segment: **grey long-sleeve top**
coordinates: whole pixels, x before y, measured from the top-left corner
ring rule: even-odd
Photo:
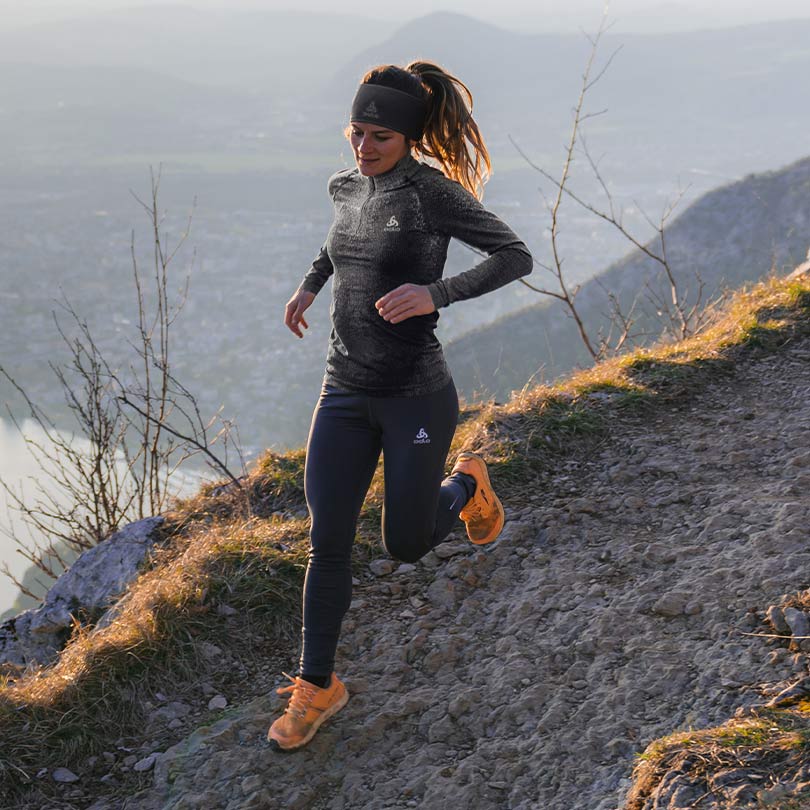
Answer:
[[[324,381],[347,389],[379,396],[414,396],[438,391],[451,379],[435,330],[441,308],[454,302],[479,296],[531,272],[534,261],[528,248],[502,220],[482,206],[475,196],[437,169],[419,162],[409,152],[390,170],[378,176],[363,176],[357,168],[338,171],[329,178],[327,186],[336,213],[326,241],[298,288],[317,294],[334,272],[331,328]],[[437,310],[430,314],[415,316],[395,324],[383,320],[374,304],[383,295],[405,283],[426,284]],[[467,271],[443,280],[442,276],[451,236],[487,253],[488,257]]]

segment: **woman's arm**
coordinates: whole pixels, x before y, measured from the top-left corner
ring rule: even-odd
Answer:
[[[304,311],[311,305],[315,297],[333,271],[333,266],[329,258],[326,245],[324,245],[301,283],[285,306],[285,325],[300,338],[304,337],[300,327],[309,328],[303,315]]]
[[[297,290],[306,290],[316,295],[334,272],[334,268],[328,253],[327,245],[324,243]],[[328,178],[326,186],[328,194],[333,204],[335,203],[335,196],[340,187],[346,182],[352,170],[348,169],[343,169],[334,173]]]
[[[324,243],[295,292],[287,303],[285,309],[285,325],[299,337],[303,337],[300,327],[308,328],[308,324],[303,316],[304,311],[310,306],[315,297],[335,270],[328,253],[327,243]],[[332,175],[327,182],[327,191],[334,204],[336,190],[346,181],[348,170],[340,170]]]
[[[440,279],[427,286],[436,308],[447,306],[454,302],[480,296],[532,272],[533,258],[527,246],[504,221],[483,206],[477,198],[458,183],[441,175],[423,189],[422,203],[430,226],[488,254],[487,258],[468,270],[446,279]]]
[[[310,268],[305,275],[298,289],[307,291],[317,294],[335,270],[328,254],[326,243],[321,248],[316,258],[314,259]]]

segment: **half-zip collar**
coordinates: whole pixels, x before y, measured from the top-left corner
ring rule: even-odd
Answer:
[[[409,150],[389,171],[375,176],[365,176],[358,172],[364,186],[370,194],[380,190],[385,190],[400,187],[418,170],[421,164],[413,156]]]

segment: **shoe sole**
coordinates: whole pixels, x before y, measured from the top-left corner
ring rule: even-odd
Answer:
[[[477,454],[470,452],[460,453],[460,458],[468,458],[478,463],[487,487],[491,493],[498,511],[498,518],[497,529],[491,538],[480,541],[474,540],[468,537],[471,543],[478,545],[485,545],[494,542],[500,534],[503,529],[505,521],[505,513],[500,500],[492,487],[485,461]]]
[[[348,691],[344,690],[342,697],[335,703],[328,707],[313,724],[307,735],[299,742],[294,745],[283,746],[275,739],[268,736],[268,741],[273,749],[279,752],[290,752],[299,749],[307,744],[313,737],[323,723],[330,718],[346,705],[349,697]]]

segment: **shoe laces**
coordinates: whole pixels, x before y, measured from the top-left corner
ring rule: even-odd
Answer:
[[[281,687],[276,690],[279,695],[287,693],[292,693],[285,712],[300,718],[304,717],[317,691],[317,687],[308,683],[301,678],[292,676],[285,672],[281,673],[293,683],[287,686]]]
[[[484,518],[484,508],[481,504],[479,498],[485,502],[488,509],[491,507],[483,490],[478,490],[465,508],[465,514],[469,516],[469,520],[473,522],[478,522]]]

